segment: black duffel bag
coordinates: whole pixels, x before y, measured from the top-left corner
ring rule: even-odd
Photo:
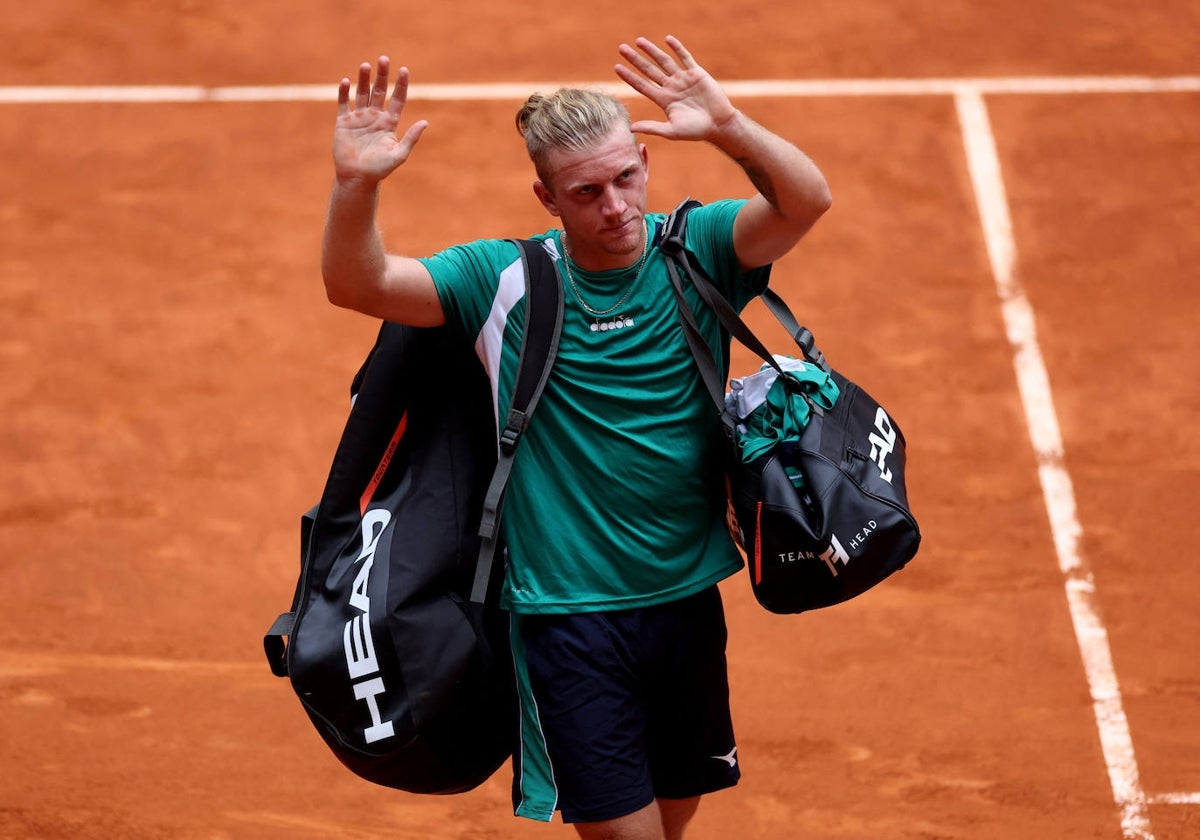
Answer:
[[[718,408],[728,445],[730,500],[746,554],[753,593],[762,606],[773,613],[797,613],[841,603],[868,590],[904,566],[916,555],[922,535],[912,514],[905,485],[906,441],[897,422],[864,390],[828,365],[807,328],[801,327],[781,298],[768,288],[761,297],[793,337],[805,361],[830,377],[839,394],[830,408],[820,405],[801,382],[783,370],[779,358],[771,354],[689,256],[684,243],[685,217],[694,202],[686,202],[669,218],[663,244],[687,340],[703,379]],[[780,440],[764,453],[746,462],[742,456],[742,437],[746,432],[746,417],[737,416],[725,394],[724,379],[683,295],[683,277],[688,278],[728,332],[765,361],[791,393],[807,401],[807,423],[796,438]]]

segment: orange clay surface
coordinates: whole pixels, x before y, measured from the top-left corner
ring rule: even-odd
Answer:
[[[326,102],[0,105],[0,838],[385,838],[429,840],[576,836],[570,827],[514,819],[508,806],[509,767],[469,795],[424,798],[372,786],[344,771],[319,740],[286,682],[271,676],[261,653],[262,633],[290,600],[298,566],[298,517],[318,496],[346,414],[349,379],[374,338],[376,324],[326,303],[318,268],[337,80],[383,51],[412,68],[415,84],[610,81],[620,41],[676,33],[720,80],[1197,74],[1200,15],[1192,1],[1120,2],[662,2],[611,9],[557,2],[360,3],[41,0],[8,8],[0,25],[0,85],[328,85]],[[744,576],[726,581],[731,680],[744,782],[702,804],[691,840],[1122,838],[1122,831],[1053,539],[951,95],[744,98],[743,109],[808,152],[829,176],[836,204],[799,248],[776,266],[773,282],[816,333],[828,357],[891,408],[909,437],[909,488],[926,540],[911,567],[859,600],[813,615],[773,617],[754,605]],[[1011,213],[1019,279],[1033,307],[1082,531],[1078,549],[1091,571],[1155,838],[1200,837],[1200,749],[1200,579],[1193,522],[1200,493],[1200,93],[985,95]],[[471,237],[531,234],[549,227],[511,119],[520,101],[415,99],[407,116],[432,121],[413,158],[385,187],[380,219],[390,248],[418,256]],[[652,209],[748,192],[745,176],[712,149],[650,140]],[[748,316],[776,348],[785,340],[757,303]]]

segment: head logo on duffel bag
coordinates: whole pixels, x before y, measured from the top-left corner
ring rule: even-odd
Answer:
[[[869,432],[868,439],[870,450],[870,459],[879,465],[881,477],[890,484],[892,480],[892,474],[887,464],[887,456],[893,452],[897,439],[897,435],[894,425],[885,410],[880,406],[876,412],[874,427],[875,431]]]

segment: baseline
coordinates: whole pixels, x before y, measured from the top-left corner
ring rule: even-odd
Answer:
[[[1159,77],[1141,76],[990,77],[881,79],[775,80],[722,81],[722,86],[732,97],[771,97],[929,96],[956,95],[963,91],[984,94],[1058,94],[1200,92],[1200,75]],[[310,84],[304,85],[246,86],[0,86],[0,104],[111,103],[295,102],[325,102],[334,99],[336,84]],[[531,90],[545,90],[567,85],[600,90],[619,97],[637,97],[625,84],[611,81],[541,82],[474,84],[412,84],[409,91],[409,100],[523,100]]]

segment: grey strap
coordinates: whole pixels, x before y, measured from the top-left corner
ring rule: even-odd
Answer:
[[[485,604],[492,581],[499,539],[504,494],[511,472],[516,449],[548,381],[561,336],[564,306],[561,284],[552,260],[540,243],[529,240],[511,240],[520,247],[525,277],[526,299],[526,320],[516,379],[504,429],[500,430],[497,463],[485,497],[479,531],[481,541],[471,596],[471,603]]]

